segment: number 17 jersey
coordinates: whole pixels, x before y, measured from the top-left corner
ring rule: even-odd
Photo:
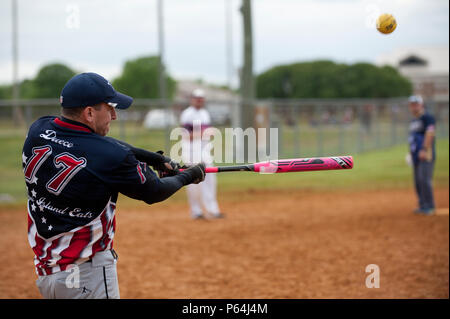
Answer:
[[[125,189],[132,195],[133,189],[146,181],[147,168],[132,155],[129,150],[117,143],[114,139],[98,135],[85,125],[62,118],[47,116],[37,120],[30,128],[23,147],[22,162],[28,197],[28,240],[35,254],[36,272],[40,275],[46,275],[65,270],[71,264],[80,264],[90,259],[97,252],[112,248],[115,229],[115,210],[118,193]]]

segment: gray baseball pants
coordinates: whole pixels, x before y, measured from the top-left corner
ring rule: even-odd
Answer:
[[[117,260],[117,254],[112,250],[108,250],[96,253],[92,259],[79,265],[70,265],[65,271],[61,271],[47,276],[41,276],[36,280],[36,284],[44,298],[49,299],[120,299],[116,264]]]
[[[432,182],[434,166],[434,161],[430,162],[426,161],[420,161],[414,165],[414,175],[415,187],[419,202],[419,208],[424,209],[434,209],[435,207]]]

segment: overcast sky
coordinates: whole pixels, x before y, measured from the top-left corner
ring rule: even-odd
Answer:
[[[254,70],[258,73],[278,64],[319,59],[331,59],[337,62],[375,62],[378,56],[402,47],[425,46],[448,46],[449,30],[449,0],[253,0]],[[158,54],[158,44],[156,0],[17,0],[19,20],[19,75],[21,79],[34,77],[41,66],[51,62],[63,62],[79,72],[90,71],[99,73],[111,80],[119,75],[126,60],[146,55]],[[227,80],[225,0],[164,0],[165,58],[169,73],[178,79],[199,78],[218,84],[225,84]],[[12,83],[11,11],[12,0],[0,0],[0,83]],[[242,0],[229,0],[231,9],[232,29],[232,61],[234,69],[233,85],[237,85],[237,69],[242,64],[242,16],[239,10]],[[376,32],[373,18],[384,12],[394,14],[399,24],[394,33],[386,36]]]

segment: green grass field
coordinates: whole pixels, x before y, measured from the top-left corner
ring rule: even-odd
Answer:
[[[236,193],[248,190],[271,189],[282,189],[335,190],[364,190],[412,187],[412,175],[411,168],[406,164],[405,157],[408,148],[406,144],[355,154],[348,152],[341,154],[336,154],[337,148],[323,155],[354,155],[354,166],[353,170],[307,172],[297,173],[263,175],[249,172],[233,173],[223,173],[218,175],[219,192]],[[8,130],[0,130],[0,144],[3,152],[0,158],[0,195],[9,194],[17,205],[24,202],[26,198],[24,181],[21,164],[21,152],[25,135],[25,130]],[[150,132],[131,128],[127,128],[126,140],[137,146],[152,150],[164,149],[164,131]],[[446,138],[437,140],[437,159],[435,171],[435,186],[449,187],[449,140]],[[293,156],[291,131],[282,137],[289,142],[285,158]],[[111,131],[112,136],[119,137],[119,130],[116,124]],[[308,156],[316,156],[312,145]],[[171,200],[176,200],[185,197],[178,194]],[[327,145],[324,145],[324,150],[328,150]]]

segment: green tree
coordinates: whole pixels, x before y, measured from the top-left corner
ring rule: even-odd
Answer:
[[[159,98],[159,56],[148,56],[146,57],[142,57],[132,60],[126,62],[121,76],[115,79],[112,83],[115,89],[120,91],[135,98]],[[174,96],[176,85],[176,81],[167,74],[167,95],[170,99]]]
[[[59,63],[51,64],[45,66],[40,69],[32,84],[26,83],[32,86],[27,88],[26,94],[31,98],[59,98],[62,89],[68,80],[74,76],[75,72],[67,66]]]
[[[35,94],[35,89],[34,80],[26,79],[20,83],[19,89],[20,93],[20,98],[25,99],[30,99],[36,97]],[[61,88],[60,91],[62,88],[61,86]]]
[[[19,83],[19,94],[21,99],[46,98],[50,98],[59,97],[62,89],[68,80],[75,75],[75,72],[67,66],[60,64],[48,64],[41,68],[34,79],[25,79]],[[12,99],[12,85],[4,85],[0,87],[0,99]]]
[[[270,69],[257,76],[257,98],[337,98],[368,97],[379,98],[386,97],[405,96],[411,94],[412,90],[412,86],[409,81],[398,73],[396,69],[386,66],[382,67],[378,67],[368,63],[359,63],[351,65],[342,64],[338,64],[331,61],[315,61],[277,66]]]
[[[20,99],[31,99],[36,97],[35,92],[34,80],[26,79],[19,83],[19,94]],[[2,85],[4,86],[0,86],[0,99],[12,99],[13,97],[12,89],[12,85]]]
[[[11,99],[12,97],[12,86],[10,85],[1,85],[0,88],[0,99]]]

